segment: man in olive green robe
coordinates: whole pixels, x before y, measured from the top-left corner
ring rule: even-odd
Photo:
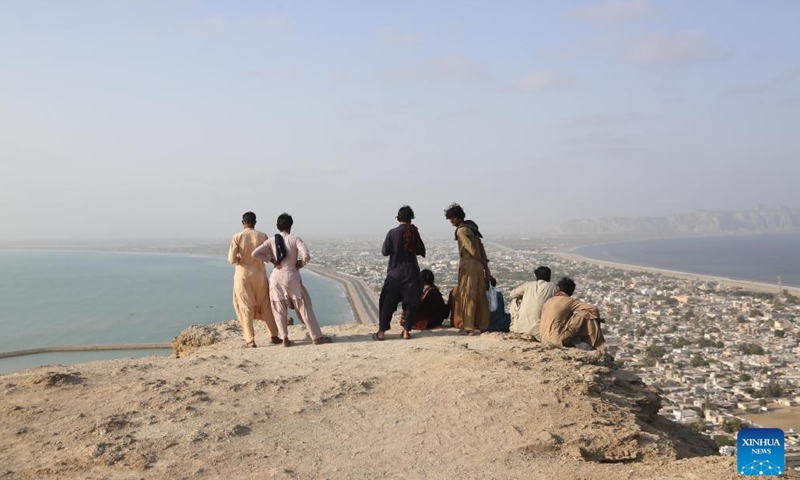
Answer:
[[[478,334],[489,329],[490,314],[487,296],[488,282],[491,276],[485,251],[477,225],[470,220],[465,220],[465,212],[459,204],[453,204],[445,212],[445,216],[456,228],[455,237],[458,242],[459,254],[459,264],[458,283],[453,292],[453,322],[462,334]]]

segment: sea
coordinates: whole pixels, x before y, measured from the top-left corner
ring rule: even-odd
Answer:
[[[591,245],[574,248],[571,252],[593,259],[635,265],[773,284],[777,285],[779,275],[784,286],[800,287],[800,234],[771,234],[767,235],[739,235],[711,236],[633,241]]]
[[[169,343],[173,337],[192,324],[207,324],[236,318],[232,303],[232,281],[234,270],[223,257],[159,254],[68,251],[22,251],[0,250],[0,352],[52,346],[106,345],[152,343]],[[316,313],[321,325],[352,323],[355,319],[344,288],[339,282],[303,270],[303,280],[313,299]],[[114,358],[168,355],[171,349],[48,353],[0,359],[0,374],[43,365],[63,364]]]

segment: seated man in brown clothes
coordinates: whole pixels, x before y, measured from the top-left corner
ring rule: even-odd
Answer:
[[[420,275],[423,283],[423,291],[418,309],[416,313],[416,319],[412,328],[415,330],[422,330],[440,327],[445,319],[449,317],[450,313],[450,305],[445,302],[438,288],[434,283],[435,278],[432,271],[426,269],[421,271]],[[404,324],[403,319],[400,324]]]
[[[542,310],[540,328],[542,343],[566,347],[577,347],[583,349],[596,349],[605,352],[604,338],[600,329],[600,321],[599,312],[596,307],[572,298],[571,297],[576,287],[574,281],[567,277],[563,277],[557,284],[559,291],[551,298],[545,302]]]

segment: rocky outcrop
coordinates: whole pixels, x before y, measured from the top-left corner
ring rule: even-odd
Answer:
[[[211,345],[218,342],[225,333],[236,331],[239,327],[235,321],[216,323],[210,326],[202,325],[192,325],[175,337],[171,341],[174,357],[182,357],[190,354],[199,348]]]
[[[0,474],[6,478],[343,478],[737,478],[732,460],[716,456],[712,441],[658,415],[661,399],[659,392],[599,353],[547,347],[507,333],[465,337],[447,329],[418,333],[408,342],[391,332],[386,342],[373,341],[369,326],[323,327],[333,344],[313,346],[300,326],[290,327],[294,347],[268,346],[244,350],[235,321],[206,327],[192,326],[176,338],[181,356],[104,361],[76,366],[42,368],[0,376]],[[269,335],[259,321],[256,338]]]

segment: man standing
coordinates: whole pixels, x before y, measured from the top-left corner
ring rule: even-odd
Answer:
[[[453,203],[445,212],[445,216],[456,229],[455,236],[458,243],[459,255],[459,264],[458,283],[453,292],[453,322],[461,334],[475,335],[488,330],[490,317],[489,307],[487,297],[488,282],[491,278],[491,274],[488,264],[488,260],[481,240],[482,236],[476,223],[470,220],[465,220],[465,212],[459,204]]]
[[[415,216],[413,210],[410,206],[405,205],[400,208],[396,217],[399,225],[388,232],[382,247],[382,256],[389,256],[387,275],[379,297],[379,330],[372,336],[377,340],[385,340],[385,332],[389,330],[392,317],[397,308],[398,304],[402,302],[404,317],[402,339],[411,339],[410,332],[415,323],[416,316],[423,290],[417,256],[425,257],[426,253],[425,246],[419,234],[417,227],[411,223]]]
[[[254,326],[254,319],[261,319],[265,321],[271,336],[272,343],[280,343],[278,332],[269,300],[269,287],[263,262],[252,256],[253,251],[267,239],[267,235],[254,229],[256,224],[256,215],[252,212],[248,212],[243,215],[242,220],[244,230],[234,235],[231,242],[228,255],[228,262],[236,266],[233,284],[233,303],[237,317],[241,324],[243,334],[247,347],[256,348]]]
[[[271,282],[270,295],[272,307],[278,320],[277,324],[284,348],[292,345],[288,332],[289,308],[295,309],[300,319],[306,325],[313,344],[317,345],[330,343],[332,339],[323,335],[319,326],[313,307],[310,295],[303,283],[299,270],[306,266],[311,260],[309,250],[301,238],[292,234],[293,220],[291,215],[284,213],[277,218],[276,226],[280,233],[267,239],[257,248],[253,252],[253,256],[262,260],[272,262],[275,266],[270,277]]]
[[[605,353],[604,338],[600,329],[600,320],[599,313],[596,307],[571,298],[576,286],[572,279],[565,277],[558,281],[558,291],[555,296],[545,302],[542,310],[540,327],[542,343],[551,344],[563,347],[574,346],[585,350],[597,349]]]
[[[509,296],[510,300],[509,309],[511,316],[510,332],[532,335],[538,340],[540,339],[540,321],[542,309],[545,302],[556,294],[557,290],[556,285],[550,282],[551,276],[551,270],[545,266],[540,266],[534,270],[536,281],[525,283],[512,290]]]

